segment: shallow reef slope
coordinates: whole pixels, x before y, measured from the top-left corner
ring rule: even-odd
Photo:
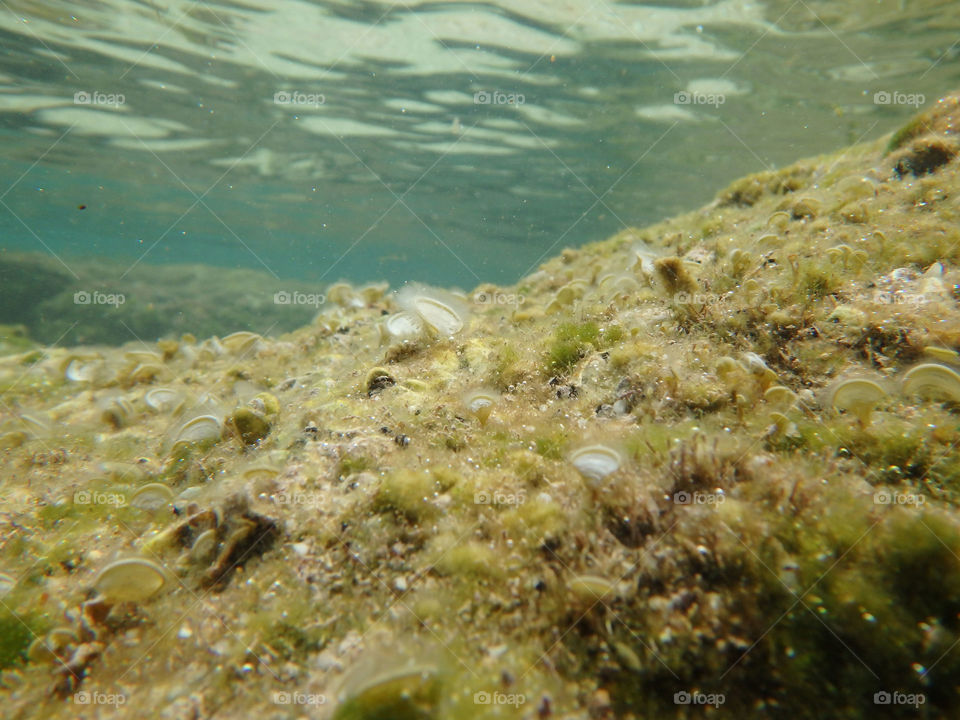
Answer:
[[[120,348],[32,349],[0,359],[3,534],[0,543],[0,654],[3,717],[514,718],[852,718],[955,717],[960,673],[960,375],[960,349],[957,98],[946,97],[891,138],[737,181],[703,210],[555,257],[513,288],[482,287],[461,299],[424,287],[393,295],[378,287],[330,287],[327,306],[309,326],[275,339],[242,334],[199,342],[191,336]]]

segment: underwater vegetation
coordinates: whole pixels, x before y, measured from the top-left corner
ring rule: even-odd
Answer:
[[[0,506],[0,679],[4,718],[99,717],[103,704],[131,717],[400,718],[846,718],[953,717],[960,706],[960,186],[956,155],[960,106],[951,95],[891,137],[739,180],[699,211],[556,256],[512,288],[482,287],[475,296],[416,284],[404,288],[332,286],[314,319],[285,335],[164,333],[159,341],[67,349],[33,345],[16,326],[3,327]]]

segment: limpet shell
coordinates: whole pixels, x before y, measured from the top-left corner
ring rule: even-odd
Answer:
[[[171,448],[172,451],[187,445],[212,443],[220,439],[222,432],[222,426],[220,421],[215,415],[199,415],[182,424],[174,437]]]
[[[189,551],[189,556],[190,560],[197,563],[201,563],[212,559],[215,554],[217,547],[217,533],[215,529],[208,529],[197,536]]]
[[[232,418],[233,423],[239,434],[244,445],[250,446],[255,445],[266,437],[271,429],[271,422],[262,415],[249,407],[241,407],[234,411]]]
[[[150,483],[137,489],[130,498],[129,505],[151,512],[157,511],[173,502],[174,496],[172,490],[167,486],[160,483]]]
[[[103,360],[98,356],[71,356],[65,362],[63,368],[64,376],[69,380],[73,382],[91,382],[96,379],[99,372],[103,365]]]
[[[423,331],[423,325],[420,319],[416,315],[406,312],[399,312],[385,318],[380,325],[381,333],[386,341],[411,341],[419,337]]]
[[[466,409],[478,419],[481,425],[485,425],[489,417],[494,406],[500,399],[499,393],[494,390],[486,388],[479,388],[466,392],[463,398],[463,402]]]
[[[128,558],[112,562],[101,570],[94,581],[94,588],[110,602],[136,602],[148,599],[161,590],[166,583],[166,575],[162,567],[145,558]]]
[[[464,326],[468,311],[468,307],[465,301],[453,293],[413,283],[406,286],[397,293],[397,302],[402,309],[416,314],[430,333],[447,337],[460,331]]]
[[[616,450],[603,445],[598,444],[583,447],[576,450],[569,457],[570,461],[574,466],[584,477],[596,481],[602,480],[619,469],[622,464],[622,458]]]
[[[179,391],[165,387],[159,387],[147,391],[144,395],[144,402],[150,409],[156,412],[168,412],[175,409],[182,399],[182,395]]]
[[[231,353],[237,354],[246,352],[254,348],[263,338],[259,334],[247,331],[237,331],[221,339],[222,346]]]
[[[933,363],[924,363],[914,367],[903,376],[902,384],[903,392],[907,394],[918,394],[953,401],[960,401],[960,374],[947,366]]]
[[[798,400],[797,394],[785,386],[780,385],[776,385],[767,389],[764,393],[764,399],[769,403],[776,406],[785,407],[792,407]]]
[[[132,405],[125,397],[119,396],[113,396],[100,399],[101,419],[116,429],[122,428],[127,425],[134,414],[134,410]]]
[[[575,576],[567,582],[567,588],[574,596],[581,600],[590,602],[601,601],[615,596],[619,593],[619,589],[615,583],[601,576],[585,574]]]
[[[948,348],[936,346],[926,346],[923,350],[925,354],[929,355],[935,359],[947,362],[960,363],[960,355],[955,350]]]
[[[446,336],[452,335],[460,331],[463,327],[464,322],[453,308],[438,300],[428,297],[420,297],[414,299],[414,308],[429,328],[441,335]]]
[[[874,406],[889,394],[879,383],[867,378],[850,378],[839,380],[827,389],[827,403],[835,409],[849,412],[855,415],[863,425],[869,424],[871,414]]]
[[[127,376],[130,381],[140,384],[148,384],[166,373],[166,368],[158,363],[140,363]]]
[[[248,481],[253,482],[275,479],[279,474],[279,469],[269,466],[258,465],[250,467],[244,470],[242,474],[243,478]]]
[[[356,717],[370,717],[425,718],[433,716],[429,709],[436,703],[439,686],[438,669],[432,665],[415,665],[415,666],[381,672],[356,684],[348,690],[338,693],[339,706],[333,716],[334,720]]]

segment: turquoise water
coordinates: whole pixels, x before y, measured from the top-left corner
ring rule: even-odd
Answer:
[[[104,259],[102,290],[121,285],[130,268],[184,262],[256,270],[271,278],[321,286],[333,281],[412,280],[469,288],[482,281],[512,283],[555,252],[700,206],[733,178],[891,132],[923,104],[960,85],[960,3],[927,1],[590,3],[567,0],[420,3],[271,1],[217,2],[66,2],[7,0],[0,7],[0,136],[3,142],[0,232],[2,250],[43,253],[75,277],[73,262]]]

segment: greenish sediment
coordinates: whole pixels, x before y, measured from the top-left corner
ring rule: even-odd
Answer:
[[[381,328],[384,314],[401,312],[392,293],[341,286],[313,322],[285,335],[73,349],[23,347],[23,330],[10,329],[0,365],[3,540],[0,549],[4,609],[24,624],[0,618],[5,717],[78,717],[96,711],[71,701],[75,692],[122,695],[129,717],[552,718],[845,718],[906,716],[914,706],[875,704],[875,692],[920,698],[929,717],[947,717],[957,705],[960,670],[960,427],[956,388],[947,371],[907,371],[926,362],[960,368],[960,224],[955,100],[948,97],[893,136],[739,180],[702,210],[557,256],[512,288],[482,287],[459,301],[470,307],[463,328],[448,338],[428,327],[457,324],[442,306],[429,306],[416,339],[400,343]],[[141,554],[170,572],[165,589],[135,604],[93,599],[96,575],[116,557]],[[123,501],[149,482],[167,484],[178,499],[151,514]],[[570,463],[574,450],[599,443],[611,447],[586,474]],[[142,396],[160,385],[175,390],[175,407],[149,409]],[[479,387],[490,410],[468,406]]]

